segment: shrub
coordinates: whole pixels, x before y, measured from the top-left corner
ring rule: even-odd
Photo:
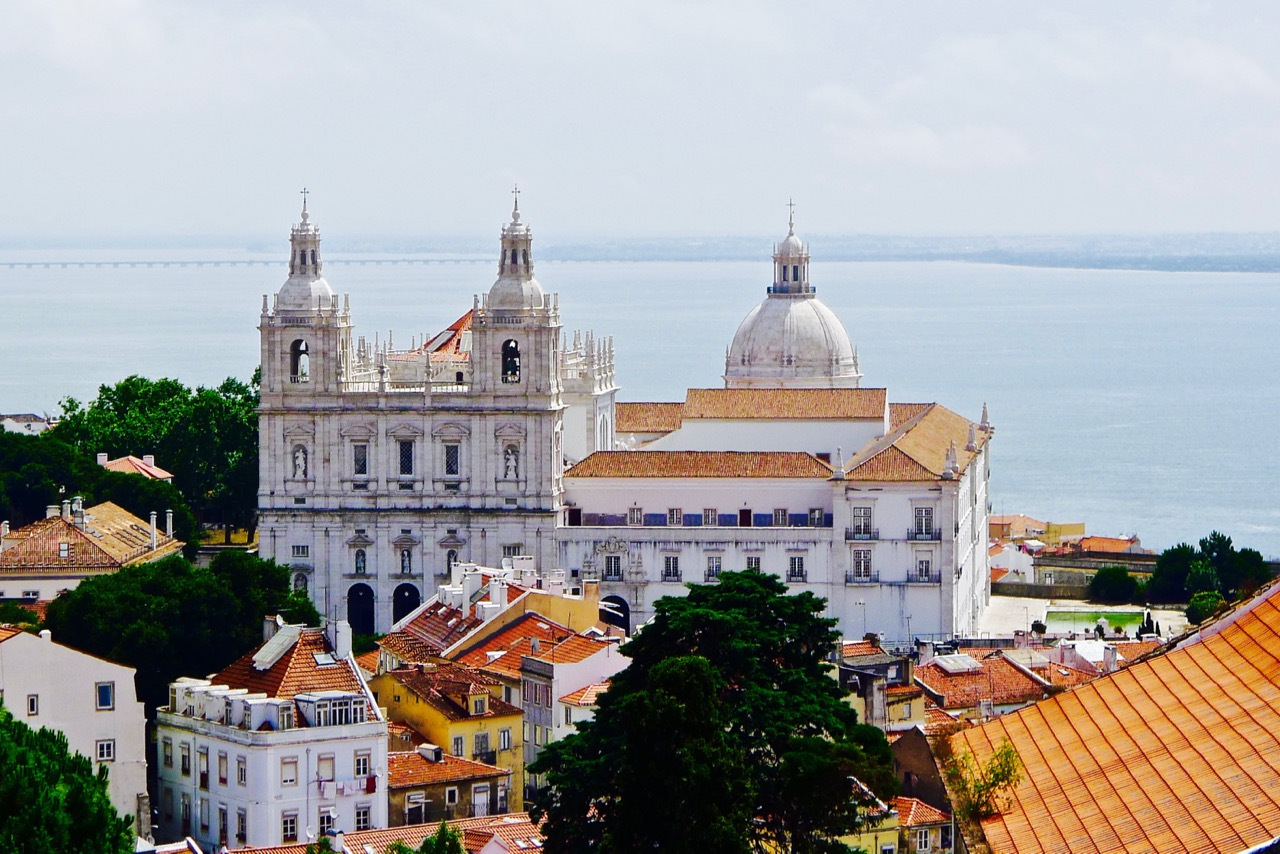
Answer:
[[[1213,614],[1223,605],[1225,601],[1222,595],[1214,590],[1194,594],[1186,610],[1186,615],[1190,624],[1198,625]]]
[[[1130,574],[1126,568],[1119,566],[1112,566],[1099,569],[1090,580],[1089,589],[1090,600],[1110,604],[1120,604],[1132,602],[1138,591],[1137,581]]]

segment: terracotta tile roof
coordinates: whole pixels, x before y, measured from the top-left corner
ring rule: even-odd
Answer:
[[[684,403],[649,402],[615,403],[615,431],[621,433],[668,433],[680,428]]]
[[[504,776],[510,773],[508,769],[445,754],[439,762],[429,761],[416,751],[388,753],[388,788],[392,789],[475,780]]]
[[[495,816],[449,819],[448,826],[463,833],[468,854],[474,854],[496,837],[512,852],[541,848],[541,836],[527,813],[514,813]],[[378,854],[384,854],[389,847],[397,842],[403,842],[416,850],[424,839],[436,833],[440,823],[432,823],[375,830],[345,833],[345,845],[349,851],[364,852],[366,845]],[[304,854],[308,843],[235,849],[254,854]]]
[[[951,818],[950,814],[937,809],[916,798],[899,796],[895,800],[895,808],[899,817],[899,826],[905,828],[942,824],[950,822]]]
[[[1161,641],[1150,640],[1148,641],[1138,641],[1118,642],[1114,643],[1118,653],[1124,660],[1120,662],[1120,666],[1127,666],[1143,655],[1150,653],[1162,646]]]
[[[441,648],[405,630],[389,632],[378,641],[378,645],[392,654],[405,663],[426,663],[441,655]]]
[[[799,452],[715,452],[693,451],[606,451],[593,453],[566,472],[564,477],[664,478],[831,478],[832,468],[811,454]]]
[[[981,650],[960,650],[978,662],[980,669],[974,672],[948,673],[935,660],[916,668],[914,678],[943,709],[965,709],[975,707],[981,700],[989,700],[998,705],[1038,701],[1047,694],[1047,687],[1021,670],[1003,656],[980,658]]]
[[[907,700],[923,695],[923,689],[916,685],[907,685],[891,685],[886,688],[886,695],[890,701],[898,702]]]
[[[1077,541],[1080,551],[1123,554],[1133,552],[1137,542],[1137,538],[1124,538],[1093,536],[1084,536]]]
[[[1035,673],[1054,685],[1067,688],[1072,688],[1090,681],[1097,677],[1097,673],[1088,671],[1062,664],[1051,663],[1047,667],[1034,669]]]
[[[465,336],[462,334],[472,329],[473,317],[473,311],[469,310],[452,324],[443,332],[426,344],[422,349],[430,351],[430,361],[453,361],[469,359],[470,354],[469,349],[464,349]]]
[[[1010,569],[992,567],[990,570],[990,579],[992,583],[997,583],[1007,575],[1010,573]]]
[[[21,630],[6,624],[7,625],[0,625],[0,643],[11,637],[15,636],[21,633]]]
[[[429,647],[446,649],[464,638],[483,623],[474,613],[464,613],[441,602],[429,602],[399,629],[426,643]]]
[[[574,632],[567,627],[543,617],[535,612],[526,613],[476,645],[462,651],[453,657],[457,663],[508,678],[520,678],[521,656],[532,654],[532,640],[538,640],[540,652],[544,644],[549,646],[574,636]]]
[[[102,465],[107,470],[115,472],[140,475],[150,479],[163,480],[172,480],[173,474],[153,464],[149,464],[144,460],[132,455],[128,455],[123,457],[108,461]]]
[[[184,544],[157,531],[157,548],[152,549],[150,543],[150,524],[109,501],[84,510],[84,531],[73,522],[58,516],[39,520],[5,537],[8,546],[0,555],[0,572],[52,574],[112,571],[124,566],[153,561],[179,552]],[[62,544],[67,545],[67,557],[60,557]]]
[[[1007,737],[1019,753],[1025,778],[1013,791],[1010,808],[981,824],[987,840],[995,852],[1241,851],[1280,837],[1280,586],[1273,586],[1253,601],[1188,637],[1181,646],[952,737],[956,751],[970,749],[980,761]]]
[[[597,703],[598,697],[609,688],[610,683],[607,681],[599,683],[593,683],[560,698],[560,702],[566,705],[581,707],[594,707]]]
[[[977,451],[965,451],[972,422],[938,404],[931,404],[859,452],[849,463],[846,476],[849,480],[914,482],[939,480],[944,472],[948,449],[954,442],[959,472],[964,472],[972,460],[990,438],[990,431],[975,430]]]
[[[890,430],[894,430],[933,404],[927,403],[889,403]]]
[[[279,632],[297,631],[296,641],[266,670],[258,670],[253,659],[262,646],[242,657],[210,678],[213,684],[248,689],[251,693],[262,692],[271,697],[289,699],[300,693],[330,690],[364,694],[363,683],[348,661],[340,659],[331,664],[319,664],[316,659],[317,655],[331,654],[333,650],[321,629],[285,626]]]
[[[882,654],[883,650],[875,644],[869,641],[862,640],[860,641],[844,641],[842,644],[842,657],[846,658],[864,655],[877,655]]]
[[[689,389],[683,409],[683,419],[726,419],[815,420],[876,419],[884,417],[886,410],[886,390],[882,388],[861,389]]]
[[[531,654],[531,658],[551,664],[571,664],[583,661],[615,645],[602,639],[575,634],[557,643],[542,646],[539,652]]]
[[[923,729],[926,735],[931,735],[942,731],[951,729],[962,724],[926,697],[925,702],[925,721]]]
[[[387,672],[392,679],[435,708],[451,720],[468,720],[522,715],[522,710],[498,698],[490,696],[486,703],[486,712],[477,716],[466,704],[466,696],[482,692],[488,695],[488,688],[500,684],[497,680],[475,669],[453,664],[442,664],[423,668],[415,667]]]
[[[372,674],[376,674],[379,657],[379,650],[376,648],[365,653],[356,656],[356,663],[365,673]]]

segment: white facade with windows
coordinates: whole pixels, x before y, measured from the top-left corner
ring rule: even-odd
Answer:
[[[134,669],[102,660],[53,642],[47,630],[39,636],[0,627],[0,701],[16,719],[36,729],[44,727],[65,733],[69,748],[108,768],[108,794],[118,814],[134,816],[136,832],[142,837],[150,834],[150,808],[147,794],[146,741],[144,705],[135,698]]]
[[[317,630],[285,625],[257,651],[209,679],[182,678],[170,686],[170,703],[158,710],[155,731],[157,766],[157,838],[170,841],[192,836],[206,851],[313,841],[328,828],[347,831],[387,826],[387,727],[350,654],[349,632],[343,623],[329,624],[334,643]],[[287,683],[291,689],[270,689]]]
[[[554,565],[564,463],[613,446],[613,345],[588,334],[563,341],[557,296],[545,293],[533,275],[532,234],[516,209],[501,234],[499,276],[487,293],[473,299],[473,308],[443,332],[404,348],[355,336],[348,299],[339,299],[322,275],[319,233],[304,207],[301,223],[292,228],[289,277],[272,302],[264,297],[260,322],[261,364],[259,529],[262,555],[292,566],[295,586],[306,589],[324,615],[348,620],[358,633],[383,632],[433,593],[457,560],[497,566],[503,556],[532,555],[542,567]]]

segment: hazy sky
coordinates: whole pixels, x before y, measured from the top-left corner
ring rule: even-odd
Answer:
[[[297,214],[299,188],[312,188],[312,209],[327,234],[485,235],[504,219],[515,180],[529,220],[542,233],[579,236],[774,234],[783,227],[790,195],[805,233],[934,233],[1276,230],[1280,220],[1280,3],[1140,2],[678,2],[301,2],[142,0],[6,0],[0,30],[0,240],[45,235],[282,234]]]

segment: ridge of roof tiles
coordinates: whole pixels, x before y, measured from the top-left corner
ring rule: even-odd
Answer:
[[[949,673],[933,661],[914,669],[914,678],[942,709],[963,709],[975,707],[980,701],[989,700],[998,705],[1037,701],[1047,694],[1047,686],[1044,681],[1029,674],[1002,655],[980,658],[971,650],[961,650],[977,660],[982,669],[975,672]]]
[[[951,821],[950,814],[940,810],[914,797],[898,796],[895,800],[894,805],[899,817],[899,826],[905,828],[946,823]]]
[[[941,479],[944,475],[948,450],[954,442],[959,471],[963,473],[971,462],[982,450],[992,433],[935,402],[926,406],[880,438],[871,442],[850,460],[845,475],[849,480],[916,482]],[[974,429],[977,451],[965,450],[971,425]]]
[[[439,761],[430,761],[416,751],[387,752],[388,770],[387,785],[389,789],[457,782],[508,775],[511,770],[462,757],[442,754]]]
[[[665,478],[830,478],[834,472],[830,466],[809,453],[768,451],[751,452],[735,451],[596,451],[566,472],[564,477]]]
[[[814,389],[748,388],[734,389],[688,389],[682,413],[683,419],[709,419],[834,420],[883,418],[886,412],[886,388],[836,389]]]
[[[597,704],[599,696],[607,691],[610,685],[610,681],[589,684],[558,699],[562,704],[579,707],[593,707]]]
[[[331,690],[364,695],[364,684],[347,660],[334,658],[332,664],[320,664],[316,659],[317,655],[332,654],[333,650],[322,629],[305,627],[300,630],[296,641],[268,668],[259,671],[254,664],[254,657],[262,647],[257,647],[211,677],[210,682],[215,685],[225,685],[233,689],[244,688],[253,693],[261,692],[276,698],[289,699],[301,693]]]
[[[615,431],[619,433],[667,433],[672,432],[681,426],[682,415],[684,404],[679,402],[642,402],[626,403],[620,402],[615,404]]]
[[[1186,635],[1180,645],[1025,708],[951,736],[955,751],[971,750],[980,762],[1007,738],[1019,754],[1024,778],[1012,791],[1009,808],[980,824],[993,852],[1069,851],[1073,852],[1245,850],[1280,837],[1280,585],[1274,585],[1244,605]]]

